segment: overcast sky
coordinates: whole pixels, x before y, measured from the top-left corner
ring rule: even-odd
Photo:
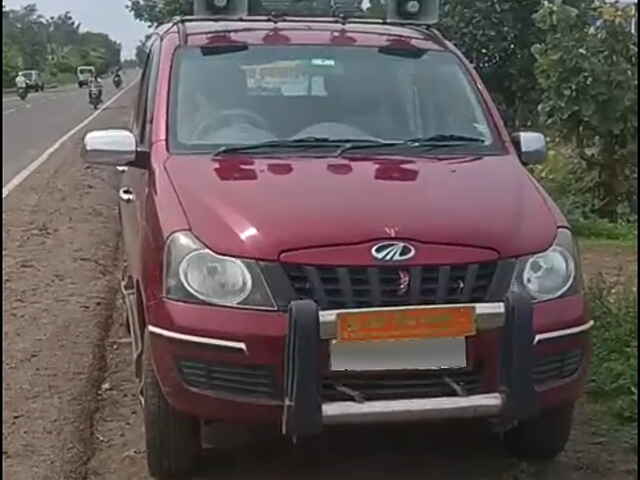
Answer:
[[[3,3],[9,8],[18,8],[26,4],[35,3],[40,13],[48,17],[61,14],[68,10],[76,20],[82,24],[81,28],[93,31],[106,33],[114,40],[122,44],[123,48],[123,58],[130,58],[134,56],[136,46],[148,31],[144,24],[135,20],[129,11],[125,9],[129,0],[4,0]]]

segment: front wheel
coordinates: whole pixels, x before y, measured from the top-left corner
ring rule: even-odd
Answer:
[[[522,422],[504,434],[504,446],[513,455],[520,458],[549,460],[558,456],[565,448],[570,436],[573,420],[574,404],[558,408],[544,412],[538,416]]]
[[[143,365],[143,382],[144,420],[148,469],[152,476],[159,479],[187,478],[194,468],[201,451],[200,424],[197,419],[175,410],[167,401],[161,389],[152,364],[149,336],[148,330],[144,338]]]

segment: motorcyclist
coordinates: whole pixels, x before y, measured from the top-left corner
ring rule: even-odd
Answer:
[[[89,100],[91,103],[91,99],[93,92],[96,92],[98,96],[99,101],[101,102],[102,100],[102,84],[97,74],[96,74],[90,79],[89,84]]]
[[[18,90],[24,89],[27,87],[27,83],[25,77],[20,73],[19,73],[15,80],[15,83]]]
[[[122,83],[122,78],[120,70],[120,68],[116,68],[113,76],[113,80],[114,86],[119,89]]]
[[[26,100],[28,93],[27,84],[26,80],[23,75],[19,73],[15,80],[15,82],[17,89],[17,93],[20,99],[25,100]]]

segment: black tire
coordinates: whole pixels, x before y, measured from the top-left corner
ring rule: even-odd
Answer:
[[[162,392],[154,371],[151,358],[149,340],[149,333],[145,331],[143,359],[143,379],[144,419],[146,443],[147,461],[149,472],[156,479],[182,479],[189,478],[189,474],[193,471],[201,451],[200,424],[198,420],[175,410],[167,401]]]
[[[570,436],[573,420],[574,404],[547,411],[532,419],[522,422],[504,434],[504,445],[509,453],[519,458],[528,459],[551,460],[558,456],[565,448]]]

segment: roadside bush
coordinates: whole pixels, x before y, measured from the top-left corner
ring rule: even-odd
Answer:
[[[557,142],[550,147],[547,163],[531,169],[532,173],[540,182],[566,216],[576,234],[582,237],[624,241],[632,241],[637,238],[637,210],[636,206],[637,188],[635,172],[625,180],[630,196],[619,201],[617,207],[617,221],[612,221],[599,217],[599,210],[602,204],[602,199],[598,193],[597,186],[599,180],[597,171],[591,168],[576,154],[574,149]]]
[[[626,281],[612,281],[600,275],[590,282],[587,291],[595,326],[593,332],[593,356],[591,380],[588,387],[588,391],[592,398],[602,404],[620,424],[629,426],[637,423],[637,286]]]
[[[586,164],[572,152],[570,148],[557,144],[550,147],[547,161],[541,166],[532,168],[532,173],[542,184],[566,216],[572,225],[579,222],[593,218],[601,202],[594,193],[594,188],[597,183],[597,173],[589,170]]]

